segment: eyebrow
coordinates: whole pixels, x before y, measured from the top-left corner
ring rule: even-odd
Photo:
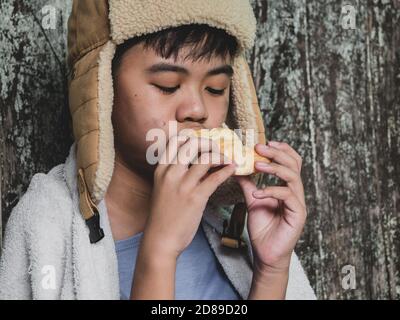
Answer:
[[[166,63],[158,63],[153,65],[145,70],[146,73],[151,74],[166,72],[175,72],[180,73],[186,75],[190,75],[190,72],[185,68],[177,65]],[[215,68],[208,71],[206,75],[207,77],[221,74],[225,74],[229,77],[233,77],[232,76],[234,72],[232,66],[226,64]]]

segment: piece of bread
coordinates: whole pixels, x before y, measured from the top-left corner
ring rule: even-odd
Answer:
[[[242,144],[240,137],[236,133],[236,132],[228,128],[215,128],[211,129],[203,129],[191,130],[194,136],[198,137],[211,139],[218,144],[221,153],[238,164],[238,166],[235,171],[234,175],[241,176],[251,175],[257,172],[254,166],[255,161],[262,161],[268,163],[272,162],[269,159],[261,156],[254,150],[254,145],[250,147]]]

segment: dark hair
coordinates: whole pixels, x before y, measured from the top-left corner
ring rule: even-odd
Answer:
[[[176,59],[181,49],[187,45],[192,46],[185,58],[194,61],[202,59],[209,59],[214,56],[219,57],[225,57],[229,54],[232,59],[236,56],[238,49],[238,44],[236,38],[228,34],[225,30],[212,27],[205,24],[191,24],[165,29],[154,33],[132,38],[117,46],[112,65],[113,78],[119,66],[124,53],[133,46],[142,42],[145,49],[151,48],[159,55],[166,59],[172,56]]]

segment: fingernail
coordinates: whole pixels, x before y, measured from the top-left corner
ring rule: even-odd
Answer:
[[[267,151],[271,148],[267,145],[261,145],[260,147],[262,151]]]
[[[259,161],[257,161],[255,162],[256,166],[257,166],[261,168],[265,168],[270,167],[270,164],[269,164],[265,162]]]
[[[268,144],[273,147],[277,147],[281,144],[279,142],[275,141],[269,141],[269,143]]]
[[[264,195],[263,191],[261,190],[256,190],[258,191],[254,191],[253,194],[254,197],[260,197]]]

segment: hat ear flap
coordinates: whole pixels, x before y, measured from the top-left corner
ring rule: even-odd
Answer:
[[[229,109],[226,121],[226,123],[230,129],[241,129],[244,140],[246,137],[246,130],[250,129],[254,130],[255,143],[266,143],[264,122],[260,110],[257,96],[250,68],[243,52],[235,58],[233,67],[234,71],[234,74],[232,78],[232,86]]]

